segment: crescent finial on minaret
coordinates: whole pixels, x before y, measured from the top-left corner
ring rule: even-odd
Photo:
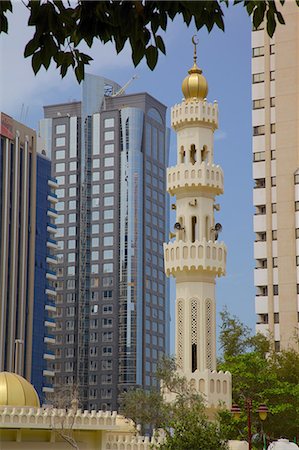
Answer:
[[[206,99],[208,91],[208,86],[207,81],[202,74],[202,70],[197,66],[197,51],[198,39],[196,35],[192,35],[192,42],[194,46],[194,53],[193,57],[194,61],[193,67],[188,71],[189,75],[183,80],[182,86],[182,90],[186,101],[195,100],[193,99],[201,100]]]

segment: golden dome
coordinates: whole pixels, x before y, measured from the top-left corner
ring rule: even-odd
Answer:
[[[37,392],[34,388],[26,379],[19,375],[14,373],[8,372],[0,372],[0,406],[8,406],[31,407],[35,407],[39,408],[40,404]]]
[[[202,70],[197,67],[196,60],[197,60],[196,49],[197,42],[195,40],[195,36],[193,36],[192,41],[194,45],[194,63],[192,68],[188,71],[189,75],[183,80],[182,87],[182,91],[186,100],[187,101],[191,100],[195,98],[201,100],[207,97],[208,91],[208,84],[206,78],[202,74]]]

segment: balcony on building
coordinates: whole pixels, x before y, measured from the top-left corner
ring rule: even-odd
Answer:
[[[55,376],[55,372],[54,370],[44,369],[43,372],[43,376],[48,377],[53,377]]]
[[[57,249],[57,241],[48,237],[47,240],[47,247],[53,249]]]
[[[48,266],[46,269],[46,279],[48,280],[55,281],[57,280],[57,276],[56,271],[51,270]]]
[[[211,272],[220,276],[225,275],[226,253],[226,247],[224,243],[203,240],[193,242],[175,241],[164,245],[164,251],[165,271],[168,277],[171,275],[175,276],[186,269],[190,271],[196,271]]]
[[[55,352],[51,350],[47,349],[44,354],[43,357],[46,360],[54,360],[55,358]]]
[[[207,190],[214,193],[215,196],[223,193],[223,172],[220,166],[203,161],[202,162],[188,163],[181,163],[167,169],[167,190],[171,195],[175,195],[177,191],[182,189],[182,188],[191,190],[195,188],[199,188],[204,191]]]
[[[47,264],[56,265],[58,262],[58,260],[56,256],[55,255],[47,254],[46,258],[46,262]]]
[[[51,207],[49,207],[47,211],[48,218],[49,217],[51,217],[55,219],[58,218],[58,214],[56,209]]]
[[[56,204],[58,202],[58,198],[56,194],[55,193],[50,191],[51,192],[48,192],[47,200],[52,203]]]
[[[59,185],[56,178],[52,177],[49,177],[48,182],[48,186],[51,188],[56,189],[60,186]]]
[[[56,297],[57,293],[56,292],[56,288],[52,285],[50,283],[46,283],[46,287],[45,292],[48,296],[52,297]]]
[[[47,230],[49,233],[56,234],[57,230],[57,226],[53,223],[49,222],[47,224]]]
[[[48,335],[44,336],[44,343],[47,344],[54,344],[56,343],[55,336],[50,334],[46,334]]]

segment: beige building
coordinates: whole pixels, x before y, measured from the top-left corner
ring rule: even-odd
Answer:
[[[208,84],[196,62],[196,46],[195,44],[194,63],[182,85],[182,90],[185,98],[171,109],[171,124],[177,135],[177,164],[167,170],[167,189],[170,195],[176,197],[176,201],[171,208],[176,210],[176,222],[170,235],[171,241],[164,245],[165,272],[167,276],[173,275],[176,279],[176,359],[178,368],[204,396],[208,408],[215,409],[221,400],[229,409],[231,405],[231,374],[216,371],[216,314],[215,279],[226,274],[226,245],[218,239],[218,234],[221,230],[221,225],[215,221],[214,211],[219,211],[220,207],[216,202],[216,196],[223,193],[223,173],[221,167],[214,163],[214,133],[218,126],[218,102],[211,103],[207,102]]]
[[[256,288],[255,307],[257,315],[256,330],[272,337],[277,351],[288,346],[299,348],[294,337],[298,336],[299,262],[299,93],[299,10],[294,1],[285,3],[282,11],[286,24],[285,26],[278,25],[274,36],[271,40],[263,26],[252,32],[252,88],[253,110],[252,114],[253,128],[253,177],[255,182],[253,200],[255,209],[254,222],[255,241],[254,246],[254,255],[256,262],[254,281]]]

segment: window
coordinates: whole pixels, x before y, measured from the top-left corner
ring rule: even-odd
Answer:
[[[60,172],[64,172],[65,170],[65,163],[59,163],[55,165],[55,171],[59,173]]]
[[[103,305],[102,308],[102,313],[105,314],[112,314],[113,312],[113,306],[111,305]]]
[[[96,169],[100,168],[100,159],[93,159],[92,163],[92,167],[94,168],[98,168]]]
[[[297,294],[299,294],[299,284],[297,284]]]
[[[295,231],[295,235],[296,239],[299,238],[299,228],[296,228]]]
[[[103,277],[102,281],[103,283],[103,287],[109,287],[113,286],[113,277],[111,276],[105,276],[107,277]],[[112,294],[112,291],[111,292]]]
[[[112,327],[113,325],[113,319],[111,318],[103,318],[102,321],[102,326],[105,327]]]
[[[64,124],[60,124],[62,125],[56,125],[56,134],[64,134],[66,131],[66,125]]]
[[[256,73],[258,74],[253,74],[252,79],[252,81],[255,85],[255,83],[259,83],[264,82],[264,73]]]
[[[258,126],[254,126],[253,129],[253,136],[255,136],[264,135],[265,133],[265,127],[264,125],[260,125]]]
[[[296,173],[294,176],[294,182],[295,184],[299,184],[299,173]]]
[[[114,153],[114,144],[107,144],[105,145],[104,146],[104,152],[105,154],[109,154]]]
[[[56,138],[56,147],[60,147],[65,146],[65,137],[60,137]]]
[[[76,161],[72,161],[74,162],[70,162],[69,165],[69,170],[72,171],[77,170],[77,165]]]
[[[271,160],[275,160],[276,158],[276,150],[271,150]]]
[[[75,249],[76,247],[76,241],[74,240],[68,240],[68,249]]]
[[[69,223],[75,223],[76,221],[76,215],[77,214],[73,213],[68,215],[68,219]]]
[[[107,157],[105,158],[104,159],[104,166],[107,167],[113,167],[114,165],[114,157]]]
[[[98,207],[100,206],[100,202],[99,198],[93,198],[92,201],[92,206],[93,208]]]
[[[270,71],[270,81],[274,81],[275,79],[275,71]]]
[[[91,243],[92,247],[98,247],[99,245],[99,238],[92,238]]]
[[[271,186],[274,187],[276,186],[276,177],[271,177]]]
[[[276,123],[272,123],[270,126],[270,131],[272,134],[275,133],[275,127],[276,129],[275,124]]]
[[[278,290],[279,292],[278,286],[279,285],[273,285],[273,295],[278,295]]]
[[[271,205],[271,209],[272,213],[276,213],[277,211],[277,204],[276,203],[272,203]]]
[[[270,100],[270,107],[275,107],[275,97],[271,97]]]
[[[296,266],[299,266],[299,256],[296,256]]]
[[[91,310],[91,314],[93,315],[98,313],[98,305],[94,304],[96,305],[92,305]]]
[[[279,323],[279,313],[274,313],[274,323],[277,324]]]
[[[114,211],[112,210],[104,210],[104,220],[109,220],[113,219],[114,215]]]
[[[57,178],[56,176],[57,183],[60,185],[64,185],[65,181],[65,176],[58,176]]]
[[[254,188],[257,189],[261,188],[265,188],[266,184],[266,182],[265,178],[258,178],[260,179],[255,179],[255,184]]]
[[[253,153],[253,160],[254,162],[265,161],[265,152],[263,151],[261,152],[257,152]]]
[[[103,253],[103,258],[104,260],[108,259],[112,259],[113,257],[113,250],[104,250]]]
[[[262,215],[266,214],[266,205],[257,205],[259,206],[255,206],[255,215]]]
[[[92,181],[99,181],[100,179],[100,172],[92,172]]]
[[[113,263],[104,263],[103,266],[103,272],[106,273],[112,273],[113,271]]]
[[[104,137],[105,141],[106,141],[114,140],[114,131],[107,131],[104,133]]]
[[[104,127],[106,128],[110,128],[114,127],[114,118],[108,118],[104,120]]]
[[[280,341],[274,341],[274,350],[277,352],[281,351],[280,350]]]
[[[268,287],[266,286],[257,286],[257,291],[256,296],[267,296],[268,294]]]
[[[100,215],[99,211],[92,211],[92,221],[98,221],[100,216]]]
[[[75,258],[76,254],[74,253],[68,253],[67,258],[68,258],[68,262],[75,262]]]
[[[265,99],[255,99],[257,100],[253,100],[253,107],[252,105],[253,110],[260,109],[265,107]]]
[[[113,193],[114,191],[114,184],[112,183],[107,183],[105,184],[104,185],[104,193]]]
[[[112,347],[111,347],[106,346],[102,348],[102,354],[103,356],[108,355],[112,355]]]
[[[114,241],[114,237],[112,236],[107,236],[103,238],[103,245],[106,246],[112,246]]]
[[[272,240],[277,240],[277,230],[272,230]]]
[[[91,273],[94,274],[98,274],[99,272],[99,268],[98,264],[92,264],[91,269]]]
[[[99,225],[97,224],[93,225],[92,226],[92,234],[99,234]]]
[[[73,210],[76,209],[76,200],[73,200],[68,202],[69,204],[69,210]]]
[[[56,205],[56,210],[59,211],[63,211],[64,209],[64,202],[58,202]]]
[[[108,332],[103,332],[102,335],[102,342],[108,343],[106,342],[112,342],[113,340],[113,332],[111,331],[106,331]]]
[[[252,57],[255,57],[264,56],[264,47],[262,46],[260,47],[256,47],[252,49]]]
[[[278,258],[277,257],[273,257],[272,261],[273,265],[273,269],[274,268],[278,267]]]
[[[270,44],[270,54],[275,54],[275,44]]]
[[[104,290],[103,293],[103,299],[112,298],[113,291],[111,290]]]
[[[69,196],[72,197],[76,196],[77,194],[77,189],[74,187],[70,188],[69,189]]]
[[[114,179],[114,170],[107,170],[109,171],[105,171],[104,174],[104,180],[109,180]]]
[[[94,262],[95,261],[99,259],[99,252],[97,251],[92,251],[91,254],[91,258]]]
[[[104,233],[109,233],[114,231],[114,224],[112,223],[105,223],[104,226]]]
[[[104,206],[113,206],[114,204],[114,197],[110,196],[108,197],[104,197]]]
[[[65,157],[65,151],[63,150],[59,150],[61,151],[56,151],[55,155],[56,159],[57,160],[66,158]]]
[[[93,185],[92,188],[92,194],[99,194],[100,192],[100,185]]]
[[[64,197],[65,193],[65,189],[57,189],[56,192],[57,198],[59,198],[59,199]]]

